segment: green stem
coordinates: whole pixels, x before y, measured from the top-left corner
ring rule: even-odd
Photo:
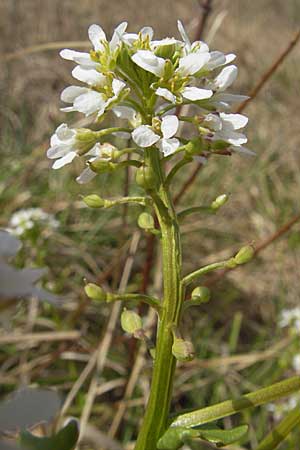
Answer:
[[[176,361],[172,354],[173,335],[172,330],[174,326],[178,325],[184,296],[183,287],[181,283],[181,247],[179,229],[176,215],[168,189],[164,186],[165,176],[162,169],[158,151],[154,149],[149,149],[146,154],[147,162],[158,176],[160,187],[153,196],[153,200],[161,231],[161,240],[163,267],[164,292],[161,317],[159,323],[156,348],[156,353],[149,399],[144,418],[137,440],[135,450],[156,450],[158,441],[165,431],[168,425],[168,420]]]
[[[297,407],[287,414],[287,415],[268,435],[261,441],[256,450],[273,450],[277,448],[279,444],[283,441],[294,428],[300,424],[300,410],[298,405]]]
[[[210,264],[199,269],[187,275],[183,278],[182,282],[185,286],[193,282],[193,281],[201,276],[206,274],[217,269],[225,268],[228,267],[228,263],[229,259],[224,261],[218,262]]]
[[[174,420],[172,422],[171,427],[182,427],[191,428],[223,418],[251,407],[256,407],[263,404],[274,401],[288,395],[300,390],[300,376],[296,376],[283,381],[242,396],[234,400],[230,400],[188,413],[180,415]]]
[[[107,293],[106,301],[109,303],[115,301],[136,301],[145,303],[154,308],[159,312],[161,311],[161,305],[160,301],[156,298],[151,296],[140,294],[113,294]]]

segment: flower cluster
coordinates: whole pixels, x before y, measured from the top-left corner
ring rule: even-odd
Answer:
[[[74,157],[85,155],[91,157],[86,161],[88,168],[77,178],[80,183],[88,182],[96,171],[92,164],[93,158],[111,160],[107,152],[107,140],[117,135],[133,139],[135,152],[141,161],[144,149],[159,151],[162,159],[181,152],[189,157],[198,156],[204,157],[211,152],[217,153],[224,150],[229,154],[233,151],[244,153],[253,153],[243,145],[248,141],[246,137],[241,131],[247,124],[248,119],[243,115],[230,113],[231,105],[244,101],[247,97],[224,92],[237,78],[237,67],[231,64],[235,58],[235,54],[224,54],[219,51],[210,51],[206,43],[201,41],[191,42],[181,22],[178,20],[178,28],[181,39],[169,38],[154,40],[152,27],[144,27],[137,33],[127,33],[127,23],[123,22],[116,28],[110,42],[99,25],[91,25],[88,32],[93,48],[89,53],[65,49],[60,52],[62,58],[73,61],[76,65],[72,72],[73,77],[84,85],[73,85],[64,89],[61,95],[61,100],[69,105],[61,110],[69,112],[77,111],[95,120],[94,130],[69,128],[66,124],[60,125],[51,139],[51,145],[47,153],[48,157],[56,160],[52,168],[57,169],[73,161]],[[98,129],[108,111],[112,111],[118,121],[123,120],[124,126],[104,129]],[[191,141],[178,137],[179,125],[183,121],[191,123]],[[189,116],[175,115],[176,109],[179,105],[194,105],[196,112]],[[114,160],[116,164],[120,163],[127,151],[121,151]],[[192,147],[187,144],[193,143]]]
[[[29,208],[27,209],[23,209],[16,212],[11,216],[9,223],[10,229],[12,233],[18,236],[21,236],[29,230],[33,229],[37,225],[43,223],[52,228],[58,228],[58,222],[52,215],[47,213],[40,208]]]
[[[279,326],[282,327],[289,327],[293,330],[298,333],[300,332],[300,310],[299,306],[291,309],[285,309],[281,311],[281,315],[279,321]]]

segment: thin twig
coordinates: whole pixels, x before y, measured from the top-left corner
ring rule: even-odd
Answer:
[[[12,53],[2,55],[1,58],[6,62],[11,60],[16,59],[32,54],[50,50],[54,50],[61,49],[67,47],[87,48],[91,45],[89,41],[59,41],[57,42],[50,42],[42,44],[32,46],[22,49]]]
[[[5,336],[0,336],[0,345],[9,344],[14,344],[28,342],[41,342],[39,341],[46,342],[56,341],[73,340],[77,340],[81,337],[81,333],[77,331],[68,331],[64,332],[44,332],[23,334],[19,333],[10,334]]]
[[[296,223],[300,221],[300,213],[291,219],[277,230],[273,234],[256,246],[255,245],[255,250],[254,255],[256,256],[262,251],[279,238],[289,231]],[[224,277],[228,271],[234,270],[236,269],[224,269],[219,272],[214,276],[209,278],[205,283],[206,286],[210,286],[214,284]]]
[[[261,77],[257,84],[253,88],[248,95],[251,97],[240,104],[236,111],[238,113],[242,112],[248,104],[251,101],[255,98],[263,87],[286,58],[293,49],[297,43],[300,37],[300,30],[298,30],[287,46],[281,54],[277,58],[273,63]]]

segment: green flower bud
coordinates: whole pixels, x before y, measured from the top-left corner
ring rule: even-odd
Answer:
[[[88,283],[85,287],[84,289],[87,296],[93,300],[104,301],[106,300],[106,294],[101,287],[93,283]]]
[[[162,45],[158,46],[155,50],[155,55],[161,57],[165,59],[171,59],[173,56],[176,49],[176,43],[171,43],[167,45]],[[171,61],[168,61],[166,62],[171,64]]]
[[[190,156],[202,154],[203,149],[203,144],[201,139],[197,137],[190,140],[185,146],[185,150],[187,155],[192,155]]]
[[[121,315],[121,323],[122,329],[126,332],[130,334],[133,334],[137,332],[143,328],[143,325],[141,317],[135,312],[124,309],[124,310]]]
[[[228,195],[224,194],[220,195],[211,203],[211,208],[215,210],[217,210],[222,206],[228,201]]]
[[[101,197],[96,194],[91,194],[83,198],[84,203],[88,206],[92,208],[100,208],[104,207],[105,201]]]
[[[150,230],[154,228],[155,227],[154,222],[152,215],[146,212],[144,212],[140,214],[138,218],[138,223],[139,227],[146,230]]]
[[[172,353],[175,358],[180,361],[185,362],[190,361],[194,358],[195,354],[193,346],[193,344],[189,341],[174,336],[174,339],[172,347]]]
[[[192,292],[191,296],[191,300],[195,303],[197,302],[197,304],[205,303],[209,302],[211,295],[210,291],[207,287],[203,286],[197,286]]]
[[[118,166],[119,165],[108,161],[102,160],[96,160],[92,162],[90,162],[88,163],[91,169],[92,170],[96,173],[100,174],[103,173],[112,172],[117,169]]]
[[[82,128],[80,128],[76,130],[76,146],[78,150],[78,155],[82,155],[89,151],[95,144],[97,141],[97,134],[94,132],[88,129]]]
[[[158,180],[156,175],[154,171],[151,167],[147,166],[142,166],[136,170],[136,182],[138,185],[146,190],[153,190],[157,188],[158,186]]]
[[[242,247],[239,251],[235,256],[234,259],[237,265],[238,264],[239,265],[244,264],[251,260],[253,257],[255,253],[253,246],[249,245]]]

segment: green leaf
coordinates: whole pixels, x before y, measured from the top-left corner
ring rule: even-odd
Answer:
[[[244,437],[248,430],[248,425],[244,425],[228,430],[224,430],[214,425],[210,426],[208,424],[205,428],[191,429],[180,427],[169,428],[158,442],[157,447],[160,450],[176,450],[180,449],[182,445],[191,439],[199,438],[201,439],[215,444],[219,447],[231,444],[239,440]]]
[[[169,428],[165,433],[159,440],[157,446],[158,450],[176,450],[180,448],[185,442],[184,441],[191,438],[195,438],[199,436],[199,432],[197,430],[180,427],[176,427],[172,428]]]
[[[27,450],[72,450],[75,448],[79,435],[78,424],[76,420],[72,420],[56,434],[50,437],[40,437],[32,435],[30,432],[26,431],[21,432],[20,437],[20,442],[22,449]]]
[[[248,430],[248,425],[242,425],[235,428],[226,430],[221,429],[216,427],[212,428],[200,429],[198,430],[199,434],[199,437],[207,441],[214,443],[219,447],[228,445],[240,440],[241,438],[245,436]]]

